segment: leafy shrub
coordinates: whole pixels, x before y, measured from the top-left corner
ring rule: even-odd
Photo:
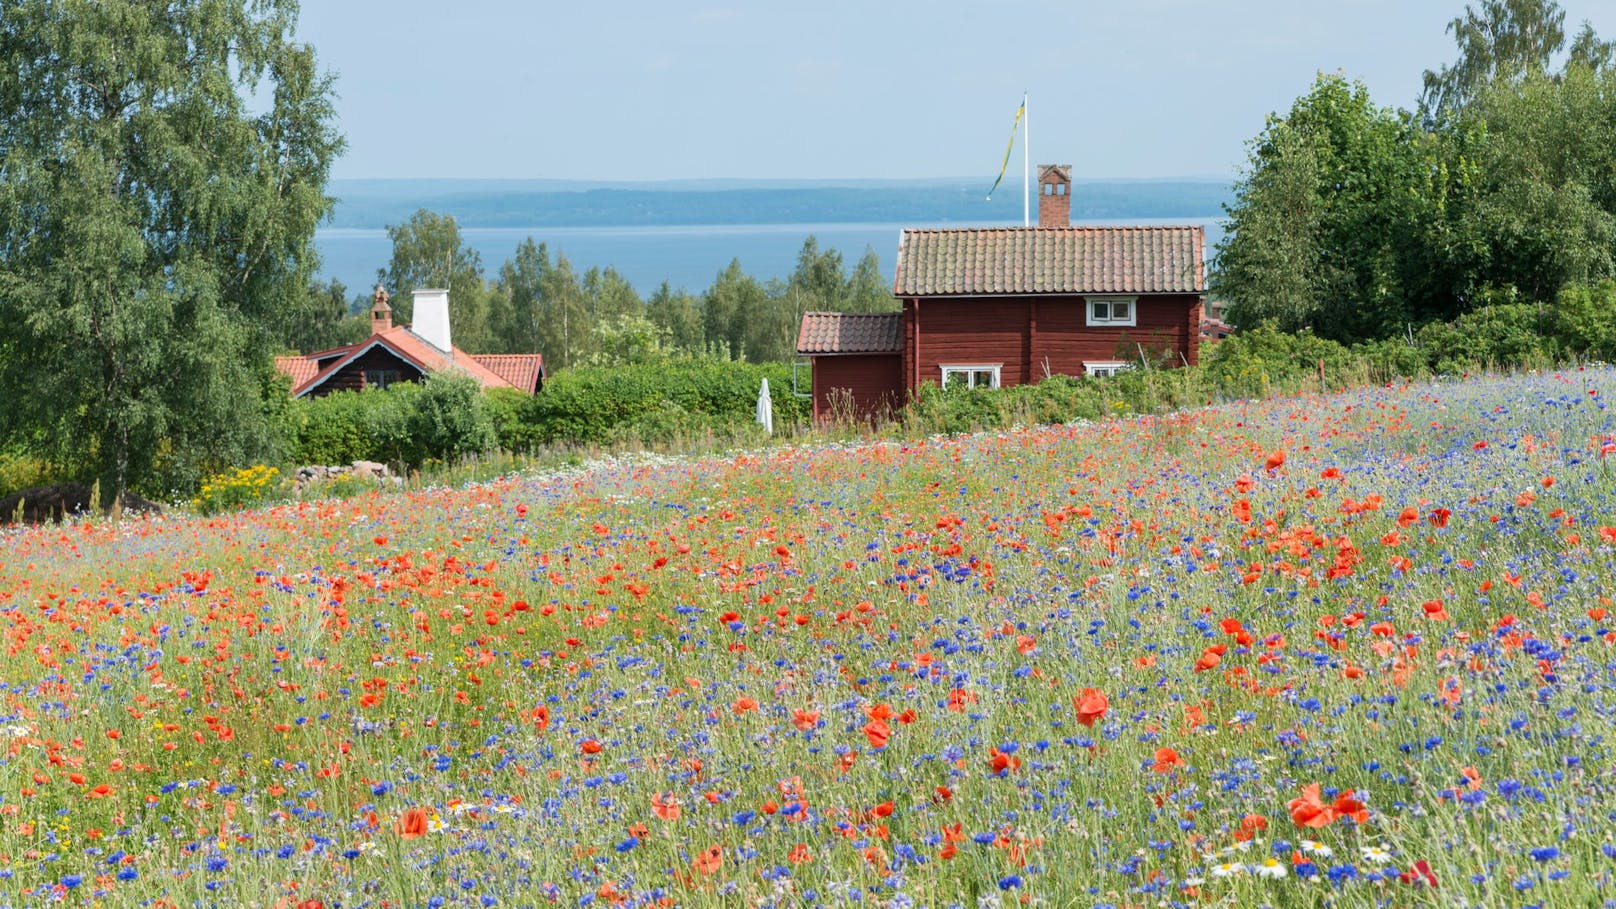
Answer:
[[[1321,338],[1306,330],[1295,334],[1285,333],[1265,324],[1221,340],[1203,361],[1204,378],[1220,393],[1229,397],[1261,397],[1274,385],[1288,385],[1305,378],[1322,374],[1325,382],[1334,387],[1347,384],[1362,371],[1363,364],[1348,349],[1333,341]]]
[[[1616,281],[1606,280],[1594,285],[1569,285],[1560,291],[1547,327],[1563,350],[1577,355],[1610,361],[1616,358]]]
[[[279,470],[262,464],[217,475],[205,481],[190,504],[203,514],[213,514],[244,509],[262,502],[278,488]]]
[[[1055,375],[1035,384],[1010,386],[998,389],[944,389],[934,384],[924,384],[899,415],[906,434],[958,433],[1044,423],[1063,423],[1097,418],[1113,409],[1107,398],[1113,398],[1121,380]]]
[[[1388,381],[1398,377],[1413,377],[1426,373],[1430,366],[1426,353],[1418,345],[1403,337],[1392,337],[1353,346],[1352,353],[1364,362],[1371,378],[1378,382]]]
[[[486,407],[480,385],[468,376],[439,373],[428,377],[414,397],[406,422],[409,439],[404,462],[415,467],[426,460],[453,461],[493,451],[498,441],[491,415]]]
[[[49,464],[43,459],[18,451],[0,451],[0,499],[18,491],[51,483],[56,477]]]
[[[437,373],[421,383],[399,383],[383,389],[337,392],[318,398],[300,400],[291,421],[296,430],[292,458],[301,464],[343,464],[364,459],[415,468],[428,460],[454,460],[493,449],[499,441],[493,416],[473,378]]]
[[[409,435],[410,414],[420,387],[410,383],[401,383],[388,388],[337,392],[317,398],[299,399],[291,421],[296,430],[291,459],[300,464],[344,464],[359,460],[370,460],[396,464],[406,463],[412,451]]]
[[[1484,307],[1463,315],[1450,322],[1427,324],[1416,333],[1416,342],[1424,353],[1432,369],[1439,373],[1464,373],[1490,368],[1537,366],[1552,362],[1558,353],[1558,345],[1545,331],[1547,321],[1536,307],[1530,304],[1509,304]]]

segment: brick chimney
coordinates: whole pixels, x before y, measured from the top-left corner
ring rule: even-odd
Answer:
[[[390,330],[392,326],[392,311],[389,305],[389,295],[383,286],[378,283],[373,295],[373,305],[370,311],[372,334],[378,334]]]
[[[1070,227],[1071,165],[1040,165],[1039,170],[1039,227]]]

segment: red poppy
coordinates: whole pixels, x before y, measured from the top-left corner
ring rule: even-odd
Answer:
[[[395,827],[397,833],[404,839],[413,839],[421,837],[428,832],[430,824],[430,815],[427,810],[417,807],[413,807],[406,810],[397,821]]]
[[[1341,794],[1336,799],[1332,807],[1338,817],[1350,817],[1357,823],[1362,824],[1368,821],[1368,812],[1365,805],[1350,794]]]
[[[722,848],[715,844],[702,851],[692,862],[694,869],[704,875],[709,876],[718,871],[722,864]]]
[[[1084,726],[1091,727],[1106,714],[1109,705],[1107,696],[1099,690],[1094,688],[1084,688],[1073,700],[1073,705],[1077,721]]]
[[[1173,748],[1162,747],[1155,750],[1152,768],[1156,773],[1169,773],[1184,763],[1182,759]]]
[[[794,709],[792,718],[793,726],[802,731],[811,731],[817,727],[821,715],[819,711],[811,711],[799,709]]]
[[[651,798],[653,813],[660,819],[670,821],[677,820],[681,814],[681,804],[672,793],[663,793],[659,792],[653,794]]]
[[[1438,887],[1438,882],[1428,863],[1423,859],[1415,862],[1411,868],[1399,875],[1399,880],[1406,884],[1421,884],[1434,888]]]
[[[863,730],[872,748],[884,748],[888,743],[891,733],[891,727],[881,719],[873,719],[864,726]]]
[[[1324,804],[1320,796],[1320,785],[1315,783],[1303,787],[1303,796],[1290,801],[1287,806],[1291,814],[1293,822],[1299,827],[1320,828],[1327,826],[1336,819],[1337,813],[1335,807]]]

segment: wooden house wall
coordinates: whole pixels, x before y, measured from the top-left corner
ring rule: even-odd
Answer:
[[[897,353],[817,356],[813,358],[812,373],[813,417],[817,421],[829,419],[832,415],[832,402],[835,396],[851,391],[857,415],[864,418],[876,418],[896,411],[903,402],[902,357]]]
[[[1138,360],[1141,345],[1148,355],[1171,350],[1173,365],[1198,362],[1200,296],[1179,295],[1138,296],[1135,327],[1087,326],[1085,300],[1082,296],[1057,297],[939,298],[904,301],[903,374],[905,388],[940,381],[942,365],[1001,364],[1000,385],[1029,384],[1049,374],[1083,375],[1085,360]]]
[[[348,364],[308,394],[312,396],[319,396],[341,390],[357,390],[364,387],[363,376],[365,370],[372,369],[397,370],[401,381],[419,381],[423,374],[421,370],[378,345]]]

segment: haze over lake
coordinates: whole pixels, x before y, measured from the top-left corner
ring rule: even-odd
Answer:
[[[555,181],[335,181],[332,191],[340,200],[331,225],[318,231],[315,241],[322,258],[321,276],[338,278],[354,291],[370,286],[389,261],[392,246],[385,229],[423,208],[456,217],[465,243],[478,252],[490,280],[525,237],[546,244],[552,257],[564,254],[580,276],[590,268],[614,267],[644,296],[666,281],[675,289],[701,293],[734,258],[745,272],[761,280],[790,275],[804,240],[813,235],[821,247],[841,251],[847,270],[869,249],[875,250],[886,278],[891,279],[901,228],[1021,225],[1020,186],[985,203],[980,181],[744,181],[710,181],[643,185],[559,183]],[[1092,225],[1187,223],[1206,226],[1208,257],[1222,234],[1222,205],[1229,193],[1226,182],[1187,181],[1095,181],[1073,185],[1073,224]]]

